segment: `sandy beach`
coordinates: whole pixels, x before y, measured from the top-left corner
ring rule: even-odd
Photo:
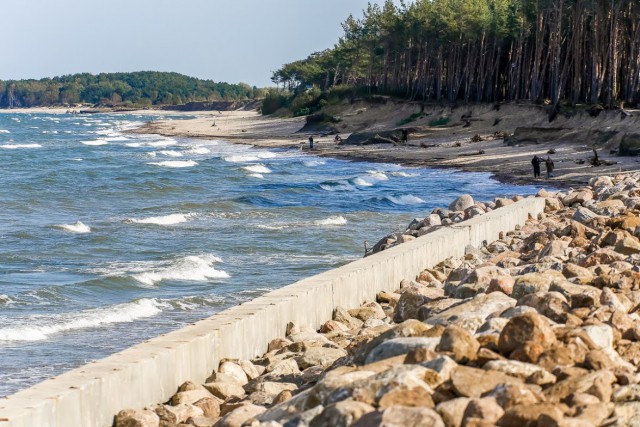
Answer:
[[[507,105],[497,110],[491,106],[473,106],[454,109],[447,107],[433,107],[424,110],[423,116],[403,126],[397,126],[404,119],[421,110],[417,103],[397,103],[376,104],[356,103],[346,107],[336,108],[334,132],[338,132],[345,142],[336,145],[332,132],[308,126],[304,117],[292,118],[264,117],[254,111],[229,111],[200,113],[200,117],[191,120],[177,121],[158,120],[145,125],[134,132],[224,140],[259,147],[285,147],[309,151],[308,136],[314,135],[314,155],[347,159],[397,163],[402,165],[455,168],[465,171],[489,172],[502,182],[548,184],[558,187],[584,185],[592,177],[605,174],[627,173],[640,170],[640,161],[635,157],[622,157],[610,153],[611,148],[618,145],[614,138],[610,143],[597,145],[599,158],[609,164],[595,167],[590,164],[595,140],[603,131],[622,135],[632,131],[638,124],[635,115],[621,120],[619,111],[602,112],[596,119],[583,112],[571,116],[561,115],[551,124],[543,107]],[[358,145],[348,143],[347,139],[353,132],[388,133],[401,128],[409,128],[409,144],[401,145],[386,143]],[[552,129],[561,138],[541,138],[511,146],[507,145],[502,136],[512,134],[522,126],[538,129]],[[550,149],[556,169],[550,179],[546,179],[543,165],[543,177],[534,179],[531,161],[534,155],[546,158]],[[449,120],[445,126],[435,127],[428,123],[445,116]]]

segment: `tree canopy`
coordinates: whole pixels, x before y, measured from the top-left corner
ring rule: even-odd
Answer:
[[[243,83],[232,84],[199,79],[169,72],[145,72],[90,74],[86,73],[36,80],[18,80],[0,81],[0,107],[21,107],[67,105],[81,103],[111,105],[149,106],[154,105],[173,105],[196,101],[240,100],[255,98],[260,90]]]
[[[525,100],[536,102],[548,101],[555,106],[561,99],[574,103],[600,103],[611,107],[622,101],[632,104],[640,104],[640,2],[636,0],[418,0],[396,6],[393,1],[387,0],[383,6],[369,4],[360,19],[350,15],[343,24],[344,34],[334,47],[286,65],[273,73],[272,81],[283,88],[292,89],[314,85],[326,90],[338,85],[366,88],[369,93],[393,94],[413,99],[482,102]]]

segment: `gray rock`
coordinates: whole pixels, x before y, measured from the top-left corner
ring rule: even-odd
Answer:
[[[463,303],[457,305],[441,312],[429,318],[426,322],[430,324],[437,324],[446,325],[453,324],[467,329],[470,333],[474,333],[486,320],[492,314],[497,312],[500,313],[507,309],[516,306],[516,300],[500,292],[496,292],[489,294],[481,294]]]
[[[449,206],[449,210],[454,211],[463,211],[468,208],[474,205],[474,201],[471,195],[465,194],[460,196],[452,202]]]
[[[434,349],[440,341],[439,337],[430,338],[428,337],[407,337],[405,338],[395,338],[383,342],[371,350],[368,354],[365,360],[365,364],[369,364],[381,360],[408,353],[417,348],[425,348]]]

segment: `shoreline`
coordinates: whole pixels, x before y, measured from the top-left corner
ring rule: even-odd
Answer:
[[[599,157],[613,164],[594,167],[588,163],[593,154],[592,148],[587,144],[564,140],[529,143],[513,146],[506,145],[503,139],[494,136],[495,129],[485,126],[478,126],[469,130],[458,124],[443,128],[414,128],[407,146],[398,146],[388,143],[380,143],[363,145],[345,144],[336,145],[333,140],[334,136],[307,129],[304,117],[290,118],[276,118],[260,116],[256,111],[227,111],[223,112],[209,112],[198,118],[180,121],[160,120],[151,122],[128,132],[155,134],[164,136],[215,139],[262,148],[277,148],[300,149],[315,156],[337,158],[345,160],[394,163],[405,166],[455,169],[465,172],[486,172],[499,182],[520,185],[528,184],[558,188],[567,188],[585,186],[591,178],[602,175],[623,174],[640,171],[640,164],[637,158],[612,156],[603,148],[599,148]],[[385,117],[386,110],[373,111],[363,119],[358,118],[370,112],[360,113],[364,107],[353,113],[345,113],[338,127],[344,142],[353,132],[388,132],[394,129],[394,120],[407,113],[400,112],[397,117],[389,118]],[[546,179],[543,165],[542,178],[533,179],[531,160],[534,155],[546,158],[548,150],[556,150],[551,156],[556,166],[552,179]],[[531,114],[531,108],[521,107],[525,110],[518,113],[505,113],[504,121],[511,127],[502,127],[504,133],[513,133],[517,124],[522,124],[522,115]],[[526,124],[544,126],[547,117],[543,114]],[[314,149],[309,151],[307,139],[310,135],[314,136]],[[473,142],[474,136],[480,136],[481,141]],[[354,122],[353,117],[360,119],[363,123]],[[376,110],[376,106],[370,106],[370,110]],[[600,122],[592,126],[601,126]]]

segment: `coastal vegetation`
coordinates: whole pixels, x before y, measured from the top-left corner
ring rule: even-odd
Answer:
[[[269,108],[263,111],[267,113],[277,107],[287,107],[295,114],[305,108],[312,112],[321,108],[320,101],[330,102],[333,95],[390,95],[413,100],[444,102],[481,102],[524,101],[552,105],[601,104],[605,109],[624,105],[637,105],[640,101],[640,2],[633,0],[418,0],[398,6],[389,0],[382,6],[370,4],[360,19],[350,15],[342,25],[344,33],[334,47],[284,65],[273,73],[272,80],[280,89],[267,94]],[[319,88],[310,100],[309,88]]]
[[[251,99],[261,96],[262,90],[244,83],[234,84],[199,79],[171,72],[160,72],[144,71],[142,72],[116,73],[103,73],[96,75],[86,73],[36,80],[20,80],[0,81],[0,108],[69,105],[84,103],[96,105],[138,107],[164,105],[174,105],[197,101],[230,101]]]

